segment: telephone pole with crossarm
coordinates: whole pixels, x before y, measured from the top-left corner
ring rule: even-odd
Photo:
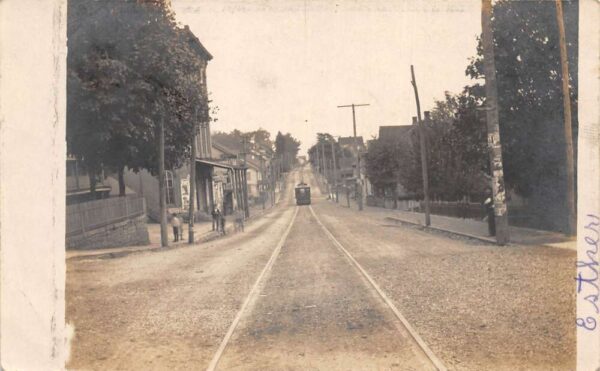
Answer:
[[[342,105],[337,108],[346,108],[351,107],[352,109],[353,126],[354,144],[355,149],[356,153],[356,162],[357,176],[358,188],[361,190],[357,198],[359,211],[363,211],[363,196],[364,194],[362,181],[361,177],[360,158],[360,152],[358,144],[356,132],[356,128],[355,107],[365,106],[369,106],[369,104],[352,104],[348,105]]]

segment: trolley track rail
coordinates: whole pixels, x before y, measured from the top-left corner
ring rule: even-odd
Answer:
[[[220,345],[206,371],[212,371],[216,370],[219,362],[231,338],[247,308],[252,301],[256,299],[259,293],[259,288],[262,283],[264,277],[268,274],[279,254],[294,224],[299,209],[296,206],[294,213],[290,222],[276,246],[267,263],[257,278],[255,282],[241,307],[220,344]]]
[[[375,281],[360,264],[335,237],[321,221],[312,207],[313,206],[308,206],[313,216],[321,228],[333,244],[349,259],[352,264],[369,283],[386,305],[393,313],[396,318],[401,322],[403,326],[408,332],[418,347],[419,347],[438,371],[445,371],[447,369],[442,362],[432,351],[416,331],[379,286]]]
[[[383,303],[385,308],[389,309],[393,316],[398,322],[396,325],[401,327],[408,333],[410,340],[413,344],[422,354],[419,354],[426,363],[430,363],[436,370],[447,370],[443,363],[432,351],[376,282],[360,264],[340,242],[335,237],[321,221],[313,208],[309,205],[308,207],[312,216],[327,238],[347,260],[355,269],[359,275],[366,280],[365,285],[367,288],[374,291],[376,297],[379,297]],[[240,322],[244,316],[251,314],[248,309],[253,301],[259,300],[259,296],[261,289],[264,285],[270,272],[274,265],[294,225],[299,211],[299,207],[295,206],[294,213],[288,225],[276,246],[269,260],[259,275],[222,340],[207,369],[210,371],[217,369],[220,361]],[[300,175],[303,171],[301,168]],[[296,173],[296,177],[300,174]]]

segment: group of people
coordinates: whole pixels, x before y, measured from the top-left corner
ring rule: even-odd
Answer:
[[[224,235],[226,234],[226,220],[225,213],[221,211],[217,206],[212,212],[212,230],[220,233]],[[173,213],[170,222],[173,230],[173,234],[174,238],[173,242],[177,242],[183,239],[183,222],[181,218],[175,213]],[[243,210],[238,210],[235,214],[235,230],[238,231],[239,230],[244,231],[244,218],[245,216]]]
[[[224,235],[226,234],[226,219],[224,211],[223,213],[218,207],[213,209],[212,214],[212,230],[220,233]],[[243,210],[239,210],[235,212],[235,230],[237,231],[239,230],[244,231],[244,218],[245,216]]]
[[[226,234],[225,229],[226,221],[225,214],[218,208],[214,208],[211,214],[212,214],[212,229],[213,231],[217,231],[223,234]]]

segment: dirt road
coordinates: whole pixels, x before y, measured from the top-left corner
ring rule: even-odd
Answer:
[[[67,262],[67,321],[76,326],[70,369],[207,369],[236,316],[240,319],[219,360],[218,369],[263,370],[348,369],[417,370],[433,368],[399,321],[345,255],[329,240],[307,207],[300,207],[290,228],[296,210],[290,190],[301,176],[297,172],[290,177],[285,201],[277,208],[248,225],[245,232],[204,244],[156,252],[148,252],[112,259],[74,259]],[[376,212],[351,210],[324,199],[313,185],[313,209],[328,230],[368,272],[435,353],[450,369],[467,370],[500,369],[573,369],[575,352],[572,272],[574,252],[544,248],[498,248],[391,224]],[[266,272],[248,306],[240,313],[241,307],[289,226],[289,234],[271,268]],[[309,172],[302,177],[312,183]]]
[[[75,259],[67,261],[67,321],[74,325],[76,331],[69,369],[125,369],[129,370],[152,369],[192,369],[205,368],[256,278],[269,258],[275,244],[287,226],[293,214],[293,208],[280,207],[248,225],[245,232],[205,244],[162,251],[136,254],[114,259]],[[289,191],[283,204],[290,205],[292,195]],[[292,175],[290,185],[297,180]]]
[[[398,369],[409,370],[429,370],[434,369],[418,347],[411,341],[410,336],[368,284],[324,234],[307,207],[301,207],[297,218],[277,262],[247,317],[243,319],[219,365],[224,369],[239,369],[266,370],[289,369],[340,370],[356,369],[361,370]]]

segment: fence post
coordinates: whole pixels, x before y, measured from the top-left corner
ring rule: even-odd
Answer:
[[[129,209],[130,211],[129,204],[129,197],[125,196],[127,197],[123,197],[125,198],[125,215],[126,215],[128,219],[130,215]]]

